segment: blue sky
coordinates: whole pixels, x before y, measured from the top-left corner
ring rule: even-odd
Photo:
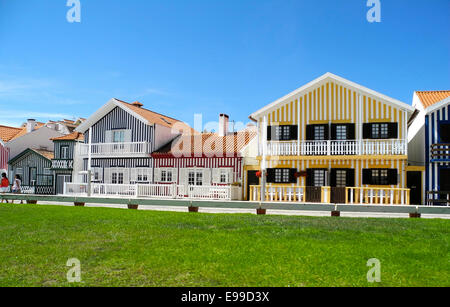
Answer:
[[[204,122],[217,120],[219,113],[228,113],[232,120],[247,123],[251,113],[328,71],[407,103],[411,103],[413,91],[450,89],[450,0],[381,0],[381,23],[368,23],[366,0],[275,0],[120,0],[81,0],[81,23],[68,23],[66,19],[66,0],[0,0],[0,124],[17,125],[30,117],[42,120],[88,116],[113,97],[129,101],[139,100],[152,110],[192,123],[194,112],[203,114]]]

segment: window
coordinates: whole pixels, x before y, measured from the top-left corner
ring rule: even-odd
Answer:
[[[347,173],[345,170],[337,170],[336,173],[336,187],[346,187],[346,183]]]
[[[289,183],[290,181],[290,169],[275,169],[275,183]]]
[[[203,184],[203,172],[198,170],[197,171],[193,170],[188,172],[188,185],[202,186]]]
[[[125,131],[123,130],[116,130],[118,131],[113,131],[113,142],[116,143],[124,143],[125,141]]]
[[[347,126],[345,125],[339,125],[337,126],[336,127],[336,140],[346,140],[347,138]]]
[[[283,141],[297,140],[297,136],[298,126],[284,125],[280,126],[269,126],[268,129],[268,134],[267,136],[268,140]]]
[[[396,123],[367,123],[363,124],[363,138],[366,139],[394,139],[398,138],[398,124]]]
[[[95,167],[97,168],[93,168],[92,171],[93,180],[96,181],[101,181],[102,179],[102,168]]]
[[[112,175],[112,184],[123,184],[124,182],[124,176],[123,172],[113,172]]]
[[[162,170],[161,173],[161,182],[167,182],[169,183],[173,181],[173,177],[172,174],[173,176],[172,170]]]
[[[389,183],[388,174],[388,170],[386,169],[375,169],[373,170],[372,171],[372,184],[377,185],[388,185]]]
[[[325,170],[314,170],[314,179],[313,184],[316,188],[317,187],[325,186]]]
[[[228,183],[228,172],[225,170],[220,170],[220,183],[224,184],[227,183]]]
[[[17,168],[16,171],[16,175],[21,175],[19,176],[23,177],[23,168]]]
[[[61,150],[60,157],[62,159],[69,159],[69,146],[61,146]]]
[[[325,140],[325,127],[320,125],[316,125],[318,126],[314,126],[314,140]]]

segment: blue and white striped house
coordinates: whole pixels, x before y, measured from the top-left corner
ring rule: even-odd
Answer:
[[[411,165],[419,165],[421,164],[425,166],[425,189],[428,194],[428,201],[430,204],[435,203],[443,204],[436,200],[448,199],[450,192],[450,91],[426,91],[424,92],[415,92],[413,100],[413,104],[417,110],[417,115],[410,127],[409,154],[409,160]]]
[[[191,133],[192,129],[182,122],[164,115],[145,109],[140,102],[129,103],[116,99],[111,99],[102,107],[77,128],[76,131],[84,134],[84,143],[79,148],[76,158],[81,159],[83,164],[81,175],[74,178],[74,182],[87,182],[86,174],[89,169],[92,173],[92,182],[102,184],[123,185],[140,183],[144,184],[153,183],[153,160],[151,153],[165,145],[182,133]]]

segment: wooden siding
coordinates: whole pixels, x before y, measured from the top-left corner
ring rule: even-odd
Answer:
[[[29,151],[28,153],[16,160],[15,160],[13,164],[10,164],[10,172],[13,176],[10,179],[11,183],[13,178],[17,173],[17,169],[22,167],[22,185],[31,185],[30,178],[30,168],[36,167],[37,181],[37,185],[42,185],[42,177],[38,175],[44,175],[44,169],[51,169],[51,161],[34,152],[35,151]],[[54,174],[51,171],[50,174]]]
[[[118,107],[117,107],[92,126],[92,143],[105,143],[106,131],[122,129],[130,130],[132,131],[131,138],[131,142],[149,142],[153,143],[154,137],[154,131],[153,126],[145,124],[133,116],[129,113]],[[89,129],[85,134],[85,143],[89,143]]]
[[[9,152],[9,149],[0,144],[0,171],[1,169],[5,170],[8,170]]]
[[[62,159],[61,154],[61,147],[66,146],[68,147],[68,155],[67,159],[70,160],[72,160],[74,156],[74,152],[75,142],[73,141],[58,141],[54,142],[54,158],[55,160],[60,159]]]
[[[431,162],[432,157],[430,155],[430,145],[440,143],[439,132],[439,124],[445,122],[450,123],[450,103],[441,108],[434,111],[426,115],[425,120],[425,146],[426,176],[425,183],[427,191],[440,191],[440,182],[439,173],[441,168],[450,168],[450,162]]]

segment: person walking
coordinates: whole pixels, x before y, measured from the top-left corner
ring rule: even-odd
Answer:
[[[13,184],[12,191],[15,194],[21,194],[21,179],[20,175],[17,174],[15,177]],[[23,204],[23,202],[21,199],[20,204]],[[12,203],[14,203],[14,200],[12,200]]]
[[[8,192],[9,190],[9,186],[10,184],[8,179],[6,173],[2,173],[1,177],[0,188],[0,193],[4,194]],[[7,204],[8,202],[8,200],[7,199],[3,199],[2,198],[1,203],[3,203],[3,200],[5,200]]]

